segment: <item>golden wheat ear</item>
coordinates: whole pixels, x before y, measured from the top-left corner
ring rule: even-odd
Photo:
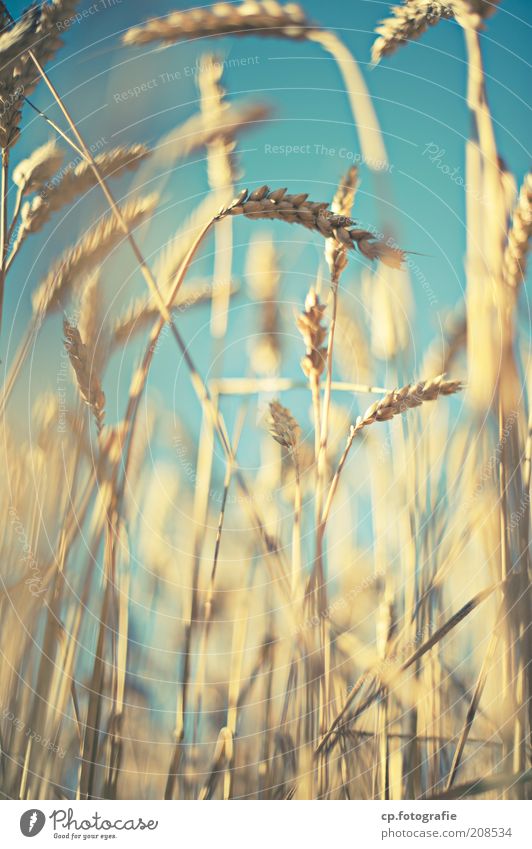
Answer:
[[[94,363],[91,361],[87,347],[84,343],[77,327],[65,317],[64,322],[65,347],[76,377],[77,386],[81,396],[92,412],[95,420],[98,434],[100,434],[103,428],[105,411],[105,395],[102,388],[99,376],[94,369]]]
[[[333,239],[339,244],[349,250],[356,249],[369,260],[379,260],[385,264],[395,268],[401,267],[405,257],[405,252],[380,240],[370,231],[357,228],[353,219],[347,216],[334,213],[327,202],[317,202],[308,200],[308,193],[289,194],[284,187],[271,190],[266,184],[250,192],[244,188],[230,204],[222,208],[218,214],[217,220],[221,220],[227,215],[243,215],[247,218],[277,220],[301,225],[308,229],[318,232],[327,239]]]

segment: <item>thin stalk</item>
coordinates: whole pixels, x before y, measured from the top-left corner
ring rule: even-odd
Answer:
[[[18,187],[14,210],[12,220],[7,233],[6,244],[6,253],[9,248],[10,242],[17,224],[21,209],[24,191],[24,186],[22,185]]]
[[[302,575],[301,544],[302,495],[301,490],[300,472],[298,458],[294,454],[293,458],[294,464],[295,483],[294,502],[294,513],[292,533],[292,557],[291,580],[291,594],[293,600],[296,597],[298,589],[301,585]]]
[[[326,524],[328,520],[333,499],[337,489],[340,477],[355,437],[358,432],[362,430],[362,426],[355,425],[351,426],[348,438],[331,483],[325,502],[321,518],[319,531],[322,539],[325,532]]]
[[[350,51],[333,32],[316,29],[307,32],[307,39],[319,44],[335,61],[344,81],[346,91],[358,134],[362,154],[369,167],[375,172],[375,176],[381,178],[380,183],[383,183],[382,177],[386,172],[388,161],[384,144],[376,113],[363,76],[357,62]]]
[[[6,258],[8,247],[8,230],[7,219],[8,213],[7,204],[8,190],[9,168],[9,149],[2,149],[1,176],[0,221],[0,336],[1,338],[6,272]]]
[[[236,395],[259,394],[265,392],[281,392],[291,390],[308,390],[309,386],[308,381],[296,380],[289,378],[276,377],[256,378],[237,377],[233,378],[219,378],[210,382],[210,386],[216,389],[218,395]],[[338,381],[331,381],[331,391],[366,394],[387,394],[390,390],[383,387]]]
[[[445,787],[445,791],[449,791],[453,784],[459,768],[464,750],[469,737],[469,733],[478,710],[479,705],[499,640],[500,635],[497,625],[491,636],[487,651],[482,663],[470,704],[468,708],[465,721],[457,743],[451,767]]]
[[[338,301],[338,277],[336,274],[331,281],[332,313],[329,329],[327,352],[327,368],[324,392],[320,440],[317,459],[319,486],[318,488],[319,498],[317,505],[317,517],[321,516],[322,510],[321,498],[324,490],[325,485],[327,450],[329,417],[331,398],[333,361],[334,341],[336,325]]]

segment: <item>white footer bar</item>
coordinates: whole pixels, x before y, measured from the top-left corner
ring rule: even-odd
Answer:
[[[297,846],[306,849],[328,849],[334,842],[346,849],[401,846],[410,847],[493,847],[523,849],[532,845],[531,809],[529,802],[499,801],[394,802],[352,801],[325,802],[289,801],[276,802],[246,801],[221,802],[141,801],[37,802],[4,801],[2,807],[0,842],[4,847],[36,847],[84,845],[127,847],[145,846],[164,847],[230,847],[236,849],[285,849]]]

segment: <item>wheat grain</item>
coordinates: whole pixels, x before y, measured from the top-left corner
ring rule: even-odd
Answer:
[[[102,289],[101,273],[99,267],[84,283],[79,302],[79,318],[77,324],[79,332],[88,350],[93,370],[99,375],[103,374],[104,368],[109,355],[111,341],[110,336],[109,324],[104,313],[104,302]]]
[[[79,390],[84,400],[92,411],[95,419],[98,435],[102,431],[105,407],[105,395],[102,389],[99,377],[90,358],[88,350],[82,339],[77,327],[65,318],[64,323],[65,345],[70,361],[75,373]]]
[[[271,110],[265,105],[258,103],[251,103],[237,106],[230,106],[219,115],[195,115],[173,130],[162,139],[157,149],[157,162],[161,164],[169,164],[189,156],[195,151],[221,140],[227,144],[231,144],[234,136],[243,130],[251,128],[265,120],[269,115]]]
[[[424,373],[439,372],[448,373],[461,352],[465,348],[467,341],[467,322],[463,304],[460,303],[443,318],[443,337],[437,337],[427,350],[423,360],[423,369]]]
[[[352,383],[357,381],[367,384],[371,378],[370,352],[367,335],[362,324],[357,317],[349,312],[348,305],[340,299],[337,321],[335,344],[335,362],[343,379]]]
[[[41,64],[46,64],[52,59],[63,44],[61,36],[71,25],[74,19],[73,14],[79,4],[79,0],[54,0],[41,4],[39,21],[36,31],[37,42],[34,46],[33,50]]]
[[[288,223],[296,223],[320,233],[326,238],[332,238],[345,247],[352,250],[356,247],[362,255],[371,260],[379,260],[390,267],[397,268],[401,266],[405,257],[405,252],[378,239],[369,231],[355,228],[356,221],[346,216],[334,214],[330,209],[328,202],[313,202],[307,200],[309,194],[303,193],[294,195],[288,194],[286,188],[280,188],[272,191],[265,185],[249,193],[247,189],[242,190],[229,206],[223,208],[218,215],[218,220],[227,215],[243,215],[252,219],[282,220]]]

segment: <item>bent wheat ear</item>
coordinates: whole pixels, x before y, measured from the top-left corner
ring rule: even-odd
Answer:
[[[328,202],[314,202],[307,200],[309,194],[303,193],[294,195],[288,194],[286,188],[280,188],[272,191],[265,185],[249,193],[245,188],[231,204],[220,211],[218,220],[227,215],[242,215],[255,219],[275,219],[302,225],[309,229],[320,232],[324,237],[334,239],[348,249],[358,249],[360,253],[370,260],[379,260],[392,268],[400,268],[405,257],[405,251],[378,240],[370,231],[359,229],[354,226],[356,222],[349,217],[336,214],[330,210]]]
[[[249,1],[237,6],[227,3],[218,3],[209,8],[183,12],[174,12],[164,18],[150,20],[143,25],[128,30],[123,37],[123,42],[128,45],[142,45],[156,41],[171,44],[181,40],[227,34],[235,36],[241,36],[255,32],[259,36],[269,36],[296,40],[305,38],[310,23],[301,7],[293,3],[282,6],[278,3]]]
[[[98,434],[100,434],[104,424],[105,395],[102,389],[100,380],[90,360],[88,350],[82,339],[77,327],[64,318],[65,345],[70,361],[75,373],[79,391],[86,404],[91,408],[95,419]]]
[[[43,316],[61,308],[63,299],[75,285],[79,287],[84,277],[96,267],[124,238],[124,233],[113,215],[109,214],[90,229],[84,237],[74,246],[66,250],[53,266],[34,294],[32,300],[34,315]],[[155,193],[144,198],[132,200],[122,208],[122,214],[130,229],[134,229],[153,211],[159,198]]]
[[[409,384],[399,389],[392,391],[369,407],[363,415],[357,418],[355,428],[360,429],[378,421],[386,421],[410,409],[420,406],[426,402],[435,400],[440,395],[446,396],[457,393],[464,387],[460,380],[445,380],[443,374],[433,378],[413,384]]]
[[[105,364],[108,359],[111,342],[111,333],[104,309],[104,302],[101,290],[101,279],[99,268],[85,280],[79,301],[79,314],[78,329],[89,353],[93,369],[98,374],[103,374]]]
[[[89,163],[82,161],[58,176],[50,175],[41,194],[23,206],[21,213],[21,225],[13,251],[15,253],[30,233],[38,232],[47,222],[53,214],[71,203],[78,197],[84,194],[96,185],[97,181]],[[125,172],[137,168],[140,163],[150,155],[149,149],[143,144],[135,144],[129,147],[118,147],[108,152],[102,153],[95,157],[96,164],[105,179],[122,176]]]

